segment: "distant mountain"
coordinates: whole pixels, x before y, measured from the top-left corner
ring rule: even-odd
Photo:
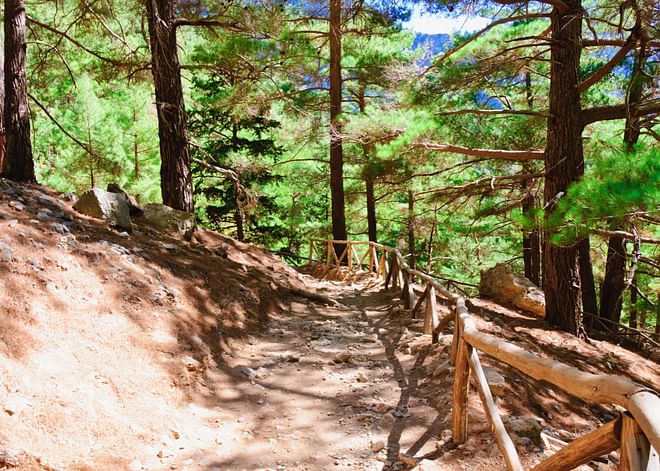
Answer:
[[[451,42],[451,36],[448,34],[429,34],[417,33],[413,43],[413,49],[417,49],[421,47],[426,47],[431,54],[436,55],[446,50]]]

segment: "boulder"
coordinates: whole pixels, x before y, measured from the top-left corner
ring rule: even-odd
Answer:
[[[127,193],[119,184],[113,183],[109,183],[107,187],[107,192],[116,194],[123,195],[129,207],[130,216],[134,216],[142,213],[142,209],[136,199],[132,196]]]
[[[119,194],[107,192],[98,188],[94,188],[83,193],[73,207],[77,211],[88,216],[107,220],[110,224],[122,228],[129,232],[133,229],[130,216],[130,208],[124,196]]]
[[[178,210],[162,204],[146,204],[142,209],[141,219],[150,225],[158,229],[182,237],[189,241],[196,228],[195,216],[193,214]]]
[[[497,264],[496,266],[488,270],[481,272],[481,278],[479,288],[480,295],[507,304],[512,305],[517,308],[528,312],[540,317],[545,317],[545,300],[543,291],[526,278],[517,275],[512,271],[510,267],[504,264]]]

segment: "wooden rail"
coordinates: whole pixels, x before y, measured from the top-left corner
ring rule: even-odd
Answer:
[[[310,242],[309,264],[315,265],[314,274],[321,277],[335,276],[341,279],[358,271],[373,273],[387,288],[400,289],[403,306],[412,310],[413,318],[424,308],[424,333],[432,335],[431,342],[437,342],[439,333],[451,322],[455,323],[449,361],[455,366],[452,399],[452,441],[458,445],[467,441],[469,377],[474,373],[477,388],[486,417],[509,469],[518,471],[524,469],[514,445],[504,426],[483,371],[479,357],[479,351],[537,380],[543,380],[586,402],[600,404],[615,404],[627,410],[621,417],[575,440],[535,466],[533,470],[568,470],[589,462],[599,456],[620,449],[620,469],[634,471],[660,468],[656,450],[660,452],[660,399],[657,392],[621,376],[588,373],[556,361],[543,358],[496,337],[479,331],[473,319],[469,314],[463,297],[445,288],[432,276],[410,268],[402,255],[397,249],[371,242],[329,240],[321,241],[315,240]],[[439,318],[437,307],[437,296],[449,300],[453,311],[443,318]]]

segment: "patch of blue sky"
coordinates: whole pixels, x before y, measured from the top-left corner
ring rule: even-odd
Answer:
[[[453,14],[448,14],[443,12],[437,13],[430,13],[425,11],[421,5],[416,4],[413,9],[410,19],[402,23],[402,27],[422,34],[451,34],[459,32],[474,32],[483,28],[489,24],[492,20],[477,15]]]

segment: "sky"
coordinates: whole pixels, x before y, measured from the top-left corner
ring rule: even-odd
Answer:
[[[463,32],[473,32],[483,28],[491,22],[489,19],[474,15],[473,16],[461,15],[450,17],[445,14],[440,13],[434,14],[424,13],[420,5],[415,5],[410,21],[403,23],[403,27],[419,33],[428,34],[441,34],[439,33],[449,34],[460,31]]]

